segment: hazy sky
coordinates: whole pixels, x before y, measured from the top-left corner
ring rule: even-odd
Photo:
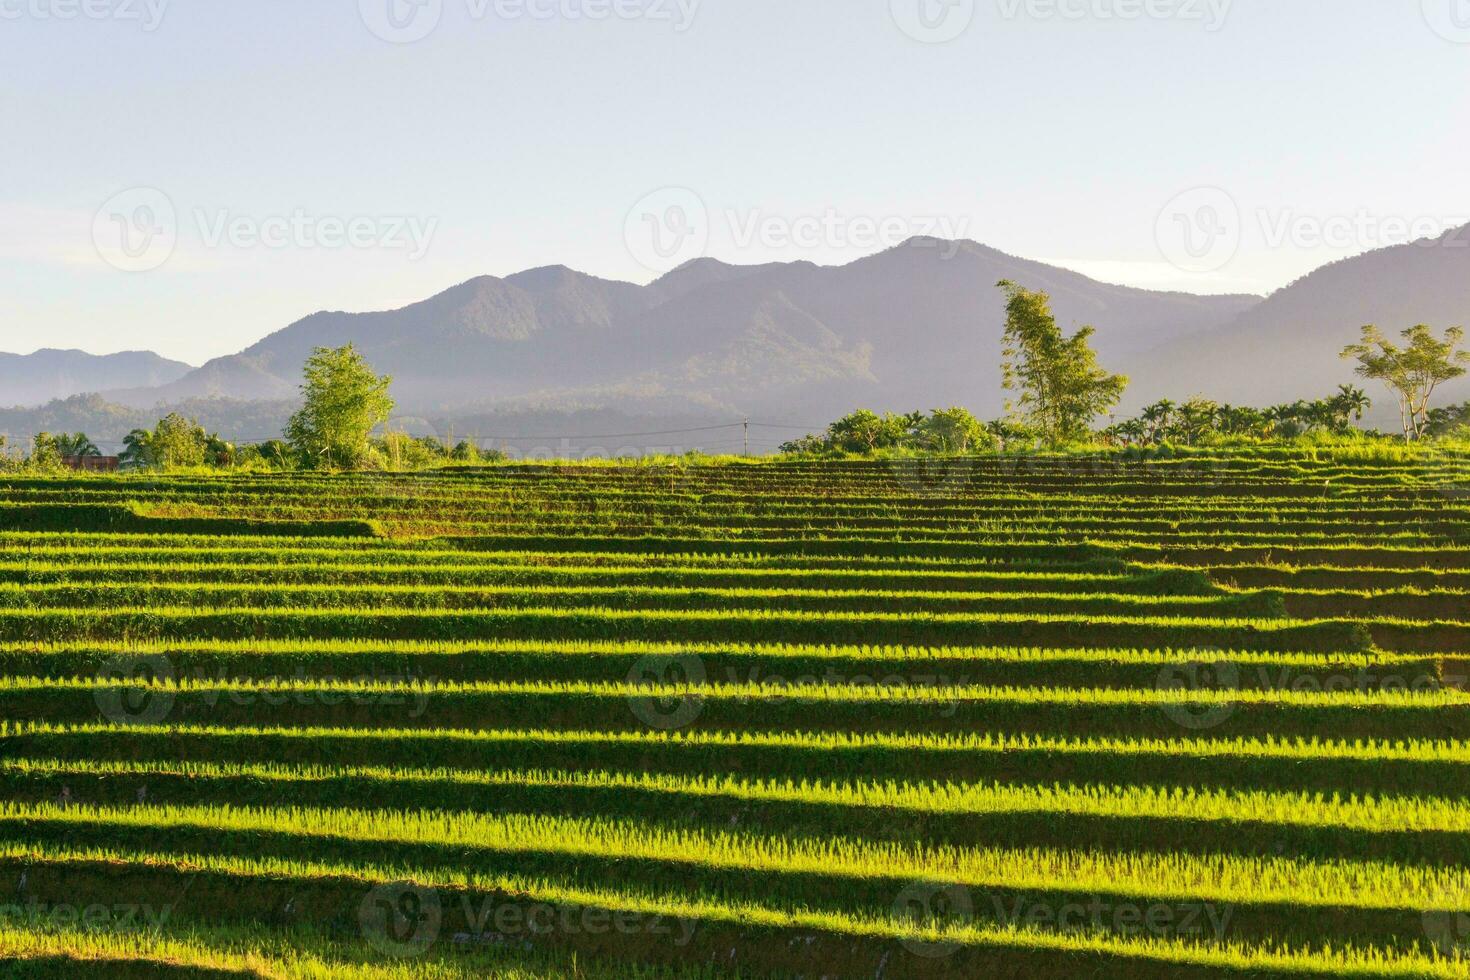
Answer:
[[[645,281],[684,258],[850,260],[920,232],[968,238],[1130,285],[1267,293],[1327,261],[1470,221],[1470,0],[751,0],[0,0],[0,351],[61,345],[99,352],[146,348],[194,362],[232,352],[316,309],[370,310],[400,306],[473,276],[560,262],[600,276]]]

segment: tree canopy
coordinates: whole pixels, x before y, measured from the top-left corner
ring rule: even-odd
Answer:
[[[1003,345],[1002,378],[1005,389],[1019,394],[1017,401],[1009,406],[1017,421],[1038,432],[1045,442],[1054,446],[1087,439],[1094,419],[1116,406],[1128,384],[1128,377],[1107,372],[1099,365],[1090,341],[1095,329],[1085,325],[1069,337],[1062,333],[1051,312],[1048,294],[1029,290],[1005,279],[997,286],[1007,294],[1007,315]]]
[[[377,375],[351,343],[341,348],[316,348],[304,365],[303,406],[289,421],[284,435],[307,466],[329,468],[356,468],[367,464],[374,454],[370,438],[373,429],[389,419],[395,404],[388,393],[392,378]]]
[[[1425,434],[1429,421],[1431,396],[1441,384],[1464,375],[1470,367],[1470,352],[1458,350],[1465,333],[1459,326],[1447,329],[1442,338],[1436,337],[1431,326],[1420,324],[1400,332],[1405,344],[1401,346],[1389,340],[1375,325],[1363,326],[1360,342],[1344,347],[1341,357],[1357,359],[1356,373],[1362,377],[1384,382],[1398,397],[1404,437],[1408,440],[1420,438]]]

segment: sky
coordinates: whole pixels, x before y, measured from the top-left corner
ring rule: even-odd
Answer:
[[[1272,292],[1327,262],[1470,223],[1470,0],[250,0],[0,0],[0,351],[72,346],[97,353],[147,348],[192,363],[234,352],[313,311],[396,309],[472,277],[559,263],[606,278],[645,282],[684,260],[847,262],[921,233],[972,240],[1132,286],[1205,292]]]

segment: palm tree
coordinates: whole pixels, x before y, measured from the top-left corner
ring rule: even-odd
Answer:
[[[1147,427],[1146,443],[1158,443],[1170,425],[1176,404],[1167,398],[1143,409],[1141,420]]]
[[[135,429],[124,438],[124,448],[120,456],[120,463],[127,468],[147,468],[155,465],[157,461],[155,449],[153,445],[153,432],[145,429]]]
[[[78,432],[71,434],[61,434],[55,438],[56,447],[62,457],[99,457],[103,454],[94,443],[83,433]]]
[[[1339,385],[1339,392],[1331,401],[1335,418],[1334,428],[1340,431],[1345,431],[1349,428],[1351,421],[1361,421],[1372,402],[1364,390],[1352,385]]]

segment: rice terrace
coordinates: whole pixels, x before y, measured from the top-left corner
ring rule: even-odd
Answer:
[[[0,192],[0,980],[1269,980],[1306,977],[1470,980],[1470,210],[1466,210],[1470,0],[363,0],[239,4],[153,0],[0,0],[0,63],[6,70]]]
[[[496,464],[408,474],[156,474],[4,478],[1,504],[0,881],[6,904],[0,951],[22,975],[248,976],[1244,976],[1251,975],[1470,976],[1470,656],[1470,460],[1429,446],[1108,451],[922,459]]]

